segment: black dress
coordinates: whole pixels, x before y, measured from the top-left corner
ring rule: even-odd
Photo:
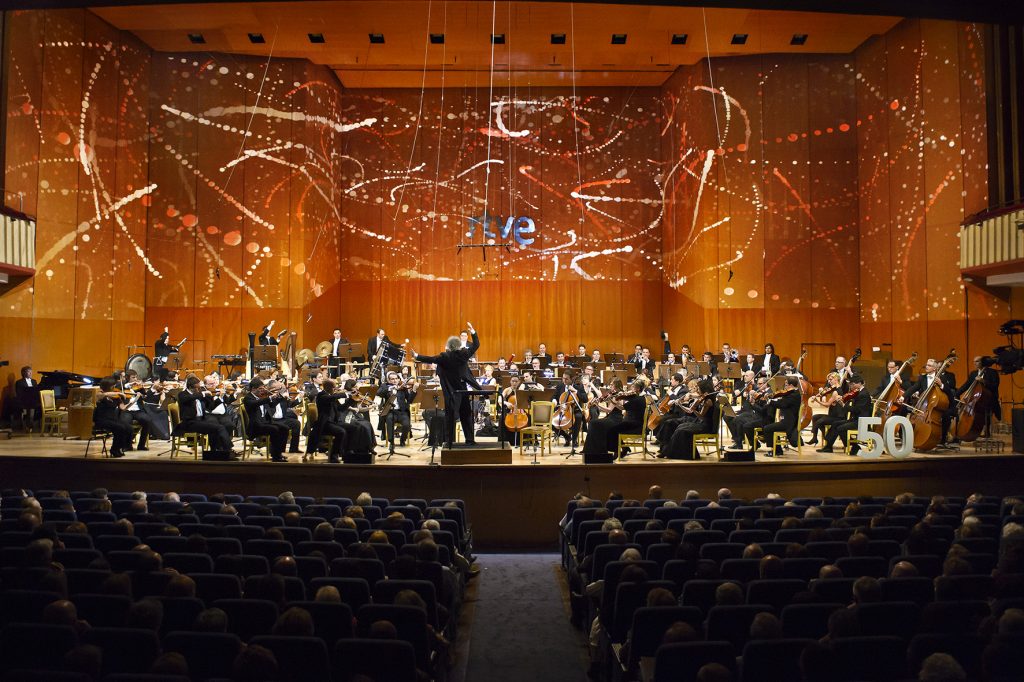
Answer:
[[[123,400],[105,397],[98,400],[93,414],[93,423],[95,429],[110,431],[113,436],[111,451],[111,456],[118,457],[122,456],[123,451],[131,447],[133,432],[130,419],[124,417],[120,405]]]
[[[646,398],[641,395],[629,395],[625,400],[622,413],[614,410],[605,417],[589,424],[588,436],[584,448],[584,454],[602,454],[617,451],[619,434],[638,434],[642,432],[644,415],[646,407]]]
[[[339,402],[337,410],[342,427],[346,433],[346,443],[345,448],[342,452],[343,456],[350,453],[362,455],[373,452],[375,444],[374,429],[364,413],[357,412],[360,402],[350,397]]]
[[[694,418],[683,421],[677,426],[673,432],[667,448],[663,454],[667,459],[694,459],[693,439],[696,434],[709,433],[714,433],[717,425],[716,398],[717,394],[712,393],[702,397],[693,409]]]

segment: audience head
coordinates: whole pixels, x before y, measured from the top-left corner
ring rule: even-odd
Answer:
[[[876,578],[869,576],[861,576],[855,580],[852,590],[855,604],[874,603],[882,601],[881,585]]]
[[[966,682],[967,676],[964,670],[952,656],[946,653],[933,653],[924,660],[917,679],[921,682]]]
[[[715,603],[717,606],[740,605],[744,603],[744,594],[742,589],[738,584],[731,582],[726,582],[717,587],[715,593]]]
[[[749,632],[751,639],[755,640],[778,639],[782,638],[783,634],[782,623],[776,616],[768,612],[762,612],[756,614],[751,624]]]
[[[273,627],[272,634],[276,636],[289,636],[312,637],[314,633],[314,624],[309,612],[302,608],[296,607],[290,607],[279,616]]]
[[[219,608],[213,607],[205,609],[198,614],[192,626],[192,630],[198,632],[204,632],[223,633],[227,631],[228,621],[226,612]]]
[[[275,656],[270,650],[262,646],[249,644],[241,649],[235,659],[232,668],[232,679],[238,682],[259,682],[278,679],[279,673],[278,664]]]

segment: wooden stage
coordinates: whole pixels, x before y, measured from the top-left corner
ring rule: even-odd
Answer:
[[[921,495],[941,493],[962,495],[977,491],[991,495],[1024,494],[1024,454],[1011,454],[1008,442],[1004,454],[979,454],[967,445],[962,450],[913,455],[900,461],[887,456],[872,460],[841,454],[818,454],[808,445],[799,456],[794,450],[782,458],[767,458],[761,453],[753,463],[724,463],[716,459],[695,461],[641,460],[638,453],[617,464],[583,465],[581,456],[566,458],[569,449],[556,445],[554,454],[539,458],[536,466],[529,448],[521,455],[514,449],[511,465],[429,466],[431,452],[418,445],[397,449],[410,457],[397,457],[389,461],[379,454],[375,465],[331,465],[321,455],[316,462],[301,462],[301,455],[289,455],[289,463],[254,461],[216,463],[193,460],[191,454],[170,460],[164,441],[153,442],[150,452],[131,452],[119,460],[99,456],[99,441],[93,443],[88,459],[84,458],[86,442],[44,436],[15,434],[11,440],[0,440],[0,487],[89,489],[100,485],[109,489],[214,493],[276,494],[284,490],[311,496],[344,495],[353,497],[362,490],[384,497],[460,497],[465,499],[478,550],[551,549],[557,541],[556,523],[565,511],[565,502],[577,492],[603,498],[612,490],[620,490],[626,497],[643,499],[650,484],[662,484],[666,496],[679,499],[691,488],[712,498],[719,487],[728,486],[736,497],[751,499],[775,492],[784,496],[886,494],[908,491]]]

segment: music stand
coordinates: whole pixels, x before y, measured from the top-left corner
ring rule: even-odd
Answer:
[[[421,413],[425,415],[427,410],[432,409],[442,413],[445,409],[444,398],[442,390],[439,387],[435,389],[427,388],[422,388],[417,394],[416,399],[421,409]],[[419,451],[425,450],[429,446],[431,450],[431,459],[429,463],[432,467],[440,464],[434,461],[437,437],[441,434],[435,434],[435,438],[433,443],[430,442],[430,421],[425,418],[426,436],[427,443]]]
[[[709,362],[703,361],[692,361],[687,364],[687,369],[688,377],[704,377],[711,376],[711,366]]]
[[[607,369],[602,372],[602,382],[607,385],[616,379],[620,380],[625,387],[628,384],[632,376],[635,376],[635,370],[632,371],[623,369],[615,369],[607,370]]]
[[[604,356],[604,361],[610,364],[623,362],[625,356],[621,353],[606,353]]]
[[[742,371],[740,363],[736,362],[726,362],[718,365],[719,376],[723,379],[731,379],[733,380],[742,378]]]
[[[658,372],[658,378],[659,382],[668,382],[674,374],[682,369],[682,364],[659,364],[657,368]]]
[[[772,392],[778,392],[784,389],[786,385],[787,377],[783,375],[776,375],[771,377],[770,384]]]
[[[338,349],[338,356],[328,356],[328,363],[329,371],[337,370],[338,374],[331,374],[332,378],[340,375],[340,370],[342,365],[347,365],[353,362],[354,358],[362,356],[363,350],[363,344],[359,343],[340,343]]]

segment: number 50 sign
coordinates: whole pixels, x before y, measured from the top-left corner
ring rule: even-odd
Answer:
[[[913,452],[914,432],[913,427],[909,419],[903,416],[892,416],[887,419],[881,434],[870,429],[881,424],[881,417],[860,417],[858,421],[857,438],[861,445],[858,456],[871,459],[878,458],[885,452],[896,458],[906,458]],[[901,441],[897,445],[896,436],[897,430],[901,431]]]

